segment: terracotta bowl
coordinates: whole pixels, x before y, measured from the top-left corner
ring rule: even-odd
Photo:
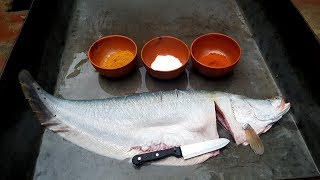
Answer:
[[[160,36],[162,37],[157,37],[147,42],[143,47],[141,53],[141,57],[144,65],[148,73],[152,76],[159,79],[172,79],[177,77],[182,74],[185,70],[188,61],[190,56],[190,53],[187,45],[182,41],[174,37],[168,36]],[[151,68],[151,64],[153,63],[155,59],[158,55],[171,55],[177,58],[181,61],[182,65],[182,66],[177,69],[169,71],[164,71],[154,70]]]
[[[192,59],[192,66],[196,69],[202,74],[209,77],[216,77],[225,75],[231,72],[239,61],[241,56],[241,49],[238,43],[229,36],[217,33],[209,33],[211,34],[206,34],[199,37],[195,39],[192,43],[190,48]],[[220,57],[224,60],[228,60],[228,64],[224,66],[218,66],[213,63],[204,62],[204,57],[212,54]]]
[[[119,35],[111,35],[102,38],[93,43],[90,48],[88,52],[88,56],[91,63],[98,72],[103,75],[110,78],[118,78],[124,76],[128,74],[132,71],[135,66],[137,51],[137,47],[134,41],[131,39],[127,37]],[[123,51],[127,50],[129,51],[134,55],[132,59],[131,59],[129,63],[121,67],[113,69],[109,69],[107,68],[102,66],[101,64],[105,57],[106,57],[120,50],[124,50]]]

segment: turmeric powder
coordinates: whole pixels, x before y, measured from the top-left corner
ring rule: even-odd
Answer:
[[[120,50],[116,52],[105,58],[102,62],[102,66],[109,69],[114,69],[122,67],[128,64],[134,57],[133,53],[127,50],[125,51]]]

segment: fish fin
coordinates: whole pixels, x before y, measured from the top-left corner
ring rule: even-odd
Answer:
[[[42,122],[41,125],[45,127],[54,126],[61,124],[60,123],[53,121],[49,121],[45,122]]]
[[[56,129],[51,129],[53,132],[58,133],[68,132],[70,130],[67,128],[58,128]]]
[[[19,82],[20,82],[23,93],[26,99],[28,99],[30,107],[37,116],[38,120],[43,124],[50,123],[48,122],[52,120],[56,116],[52,114],[44,104],[41,99],[39,95],[40,94],[45,94],[45,91],[37,84],[28,71],[24,70],[21,70],[19,74]],[[44,99],[45,101],[45,96]]]
[[[256,154],[262,155],[264,152],[264,146],[261,139],[260,138],[253,128],[248,124],[244,124],[243,129],[245,130],[246,138],[252,149]]]

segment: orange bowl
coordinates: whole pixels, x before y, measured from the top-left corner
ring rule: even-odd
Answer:
[[[190,53],[187,45],[182,41],[174,37],[168,36],[160,36],[162,37],[157,37],[147,42],[143,47],[141,51],[141,57],[144,65],[148,73],[152,76],[159,79],[172,79],[177,77],[182,74],[185,70],[188,61],[190,56]],[[168,71],[161,71],[152,69],[151,66],[155,59],[158,55],[171,55],[179,59],[182,64],[182,66],[174,70]]]
[[[98,72],[103,75],[110,78],[118,78],[126,75],[130,73],[133,69],[135,65],[137,52],[137,46],[133,40],[125,36],[117,35],[110,35],[97,40],[97,41],[92,44],[88,52],[88,56],[91,63]],[[121,67],[117,68],[113,68],[113,69],[102,66],[102,62],[105,58],[118,51],[120,50],[125,51],[125,50],[129,51],[134,55],[132,59],[125,65]]]
[[[229,36],[217,33],[210,33],[201,36],[197,38],[192,42],[190,50],[191,51],[192,61],[193,67],[197,70],[202,74],[209,77],[215,77],[222,76],[231,72],[239,61],[241,56],[241,49],[238,43]]]

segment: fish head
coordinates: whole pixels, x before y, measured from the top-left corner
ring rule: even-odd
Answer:
[[[267,99],[263,100],[259,99],[251,99],[246,97],[238,96],[234,96],[230,98],[231,105],[236,119],[241,122],[246,121],[249,119],[259,121],[277,122],[285,113],[287,113],[290,108],[290,103],[286,103],[282,97],[275,97],[271,99]]]
[[[264,133],[268,131],[276,121],[280,120],[285,113],[287,113],[290,108],[290,103],[286,103],[282,97],[278,97],[267,99],[251,99],[247,97],[243,96],[226,93],[219,93],[221,92],[215,94],[216,117],[219,122],[225,127],[225,129],[231,132],[237,144],[246,143],[247,139],[246,140],[245,129],[248,129],[246,125],[250,125],[254,130],[258,134]]]

